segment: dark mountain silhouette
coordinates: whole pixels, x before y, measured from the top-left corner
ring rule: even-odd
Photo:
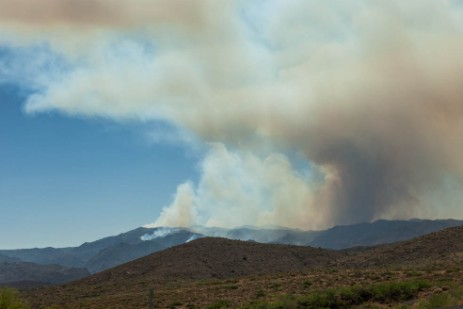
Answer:
[[[21,260],[17,258],[7,257],[9,256],[0,255],[0,264],[7,263],[9,263],[20,262]]]
[[[195,234],[184,230],[179,230],[163,237],[147,241],[141,241],[139,236],[137,241],[121,242],[101,250],[86,263],[87,269],[93,273],[107,269],[133,260],[147,255],[156,252],[187,242],[190,239],[196,237],[202,237],[202,235]]]
[[[344,249],[359,246],[373,246],[381,244],[392,243],[410,239],[447,228],[462,225],[463,221],[455,220],[421,220],[415,219],[413,220],[395,220],[391,221],[385,220],[380,220],[370,223],[362,223],[344,226],[336,226],[330,229],[323,231],[314,237],[314,239],[306,243],[307,245],[332,249]]]
[[[245,227],[231,229],[207,227],[177,228],[140,228],[114,236],[108,237],[92,242],[85,243],[77,247],[10,250],[0,250],[0,254],[12,258],[18,258],[23,261],[46,265],[55,264],[71,267],[87,268],[92,274],[176,245],[182,244],[192,239],[206,236],[219,237],[241,240],[251,240],[263,243],[270,243],[302,245],[332,249],[343,249],[358,246],[372,246],[380,244],[406,240],[448,227],[463,224],[463,221],[449,220],[424,220],[392,221],[380,220],[372,223],[363,223],[346,226],[337,226],[324,231],[305,231],[276,227],[263,228]]]
[[[27,262],[23,262],[18,259],[4,258],[0,256],[0,285],[17,286],[30,286],[48,284],[59,284],[74,280],[76,280],[90,275],[86,269],[78,268],[70,268],[59,265],[41,265]]]
[[[315,231],[304,231],[296,229],[292,229],[281,227],[266,227],[262,228],[249,226],[230,229],[213,227],[205,227],[197,226],[190,229],[193,231],[211,237],[216,237],[248,241],[246,240],[251,240],[262,243],[274,243],[298,245],[304,245],[313,240],[316,236],[323,232]]]
[[[376,266],[382,267],[386,266],[425,265],[429,262],[454,263],[463,262],[463,226],[458,226],[435,232],[406,241],[350,251],[336,251],[325,249],[302,246],[271,244],[264,244],[253,242],[232,240],[221,238],[203,238],[158,252],[94,275],[90,278],[81,280],[79,284],[87,282],[108,282],[112,280],[132,280],[186,278],[223,278],[261,274],[270,274],[296,272],[310,269],[342,267],[360,268]]]
[[[1,255],[12,258],[17,258],[23,261],[45,265],[56,264],[68,267],[73,267],[86,268],[92,272],[96,272],[116,266],[137,258],[180,244],[184,243],[193,236],[200,237],[203,235],[197,235],[188,230],[177,229],[165,237],[153,239],[148,241],[142,241],[141,236],[155,232],[157,229],[151,229],[142,227],[116,236],[107,237],[90,243],[85,243],[78,247],[60,248],[41,248],[10,250],[0,250]]]

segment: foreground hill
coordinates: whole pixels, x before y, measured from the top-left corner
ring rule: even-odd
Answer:
[[[463,272],[457,269],[450,276],[446,270],[460,268],[463,261],[463,227],[454,227],[400,243],[338,252],[329,250],[295,246],[263,244],[217,238],[203,238],[162,251],[66,285],[28,292],[25,296],[35,305],[65,304],[69,308],[99,308],[103,306],[115,308],[139,308],[146,307],[147,289],[154,288],[158,307],[177,307],[203,305],[226,298],[233,299],[233,306],[240,307],[258,297],[273,301],[277,295],[299,294],[335,287],[372,284],[380,282],[405,281],[410,272],[413,280],[419,279],[461,283]],[[425,286],[433,286],[429,283]]]
[[[344,258],[340,264],[345,267],[381,267],[410,266],[447,267],[463,265],[463,226],[458,226],[431,233],[414,239],[397,243],[369,248],[352,253],[351,256]]]
[[[170,278],[223,278],[261,274],[295,272],[310,268],[326,267],[330,265],[334,265],[334,261],[343,254],[334,251],[297,246],[265,244],[216,238],[202,238],[183,245],[174,247],[142,258],[91,277],[88,282],[122,280],[133,278],[140,280],[147,278],[165,279]]]
[[[329,267],[343,254],[329,250],[287,245],[265,244],[217,238],[201,238],[188,243],[164,250],[66,285],[29,292],[28,296],[34,305],[66,304],[69,308],[82,306],[88,308],[97,307],[103,305],[119,308],[141,308],[140,302],[145,302],[144,296],[148,288],[152,287],[157,291],[170,285],[174,282],[207,282],[211,280],[219,280],[259,275],[297,273],[310,269]]]

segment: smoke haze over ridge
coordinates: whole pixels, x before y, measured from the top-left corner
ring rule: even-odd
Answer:
[[[383,218],[438,217],[462,217],[463,139],[463,8],[460,1],[323,1],[184,1],[180,0],[94,1],[21,0],[13,2],[0,1],[0,32],[4,46],[26,50],[32,46],[39,49],[41,57],[15,59],[0,63],[2,79],[21,80],[17,67],[28,67],[26,80],[36,92],[28,98],[24,109],[31,114],[54,110],[70,115],[111,118],[120,121],[167,121],[206,145],[208,149],[200,166],[201,178],[197,184],[189,182],[179,185],[172,204],[167,206],[153,225],[186,226],[197,224],[212,226],[277,225],[309,229],[321,229],[336,224],[346,224]],[[308,163],[302,169],[295,166],[287,153],[296,153]]]

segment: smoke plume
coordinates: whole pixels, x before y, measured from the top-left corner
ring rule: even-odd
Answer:
[[[20,0],[8,4],[0,2],[0,32],[5,46],[16,48],[46,43],[51,64],[62,58],[62,66],[29,66],[28,79],[36,92],[26,101],[26,111],[33,113],[54,110],[71,115],[108,117],[115,120],[166,121],[196,136],[210,148],[201,164],[202,177],[197,184],[187,182],[179,186],[172,205],[167,205],[153,225],[186,226],[197,224],[226,226],[275,224],[310,229],[382,218],[439,217],[461,217],[463,105],[463,9],[459,1],[431,0],[401,1],[243,1],[121,0],[116,2],[107,0],[91,1]],[[301,156],[307,165],[301,169],[291,157],[291,153]],[[0,63],[0,69],[7,73],[12,64]]]
[[[150,234],[148,233],[143,235],[139,238],[143,241],[148,241],[160,238],[163,238],[171,234],[173,234],[179,231],[179,229],[166,227],[161,227],[157,229],[152,233]]]

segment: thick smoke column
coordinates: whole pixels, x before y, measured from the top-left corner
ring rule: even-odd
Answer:
[[[304,228],[310,221],[310,226],[314,228],[324,226],[326,220],[323,216],[323,211],[313,207],[317,185],[314,181],[312,173],[301,173],[293,170],[287,158],[281,154],[272,154],[262,158],[250,152],[233,152],[229,150],[222,144],[215,144],[211,149],[201,164],[201,180],[197,185],[188,182],[179,186],[174,201],[169,207],[165,208],[153,226],[173,226],[177,225],[188,226],[198,224],[209,226],[232,227],[247,225],[261,226],[270,224],[274,225],[298,227]]]
[[[44,9],[32,19],[24,15],[23,7],[36,2],[23,0],[8,5],[0,3],[0,29],[7,45],[16,45],[37,42],[36,36],[48,42],[52,51],[48,57],[66,58],[67,64],[48,72],[39,66],[31,82],[39,91],[28,99],[26,110],[32,113],[55,109],[73,115],[101,116],[123,121],[127,119],[168,121],[211,146],[201,165],[202,176],[199,184],[181,184],[172,204],[165,209],[154,225],[180,226],[198,224],[230,226],[245,224],[276,224],[309,229],[383,218],[461,216],[463,108],[463,9],[458,1],[332,1],[328,2],[312,1],[121,1],[117,7],[108,0],[84,1],[78,11],[69,9],[70,1],[44,1]],[[299,153],[308,164],[303,170],[295,168],[285,153]],[[11,64],[0,63],[3,72],[11,72]]]

